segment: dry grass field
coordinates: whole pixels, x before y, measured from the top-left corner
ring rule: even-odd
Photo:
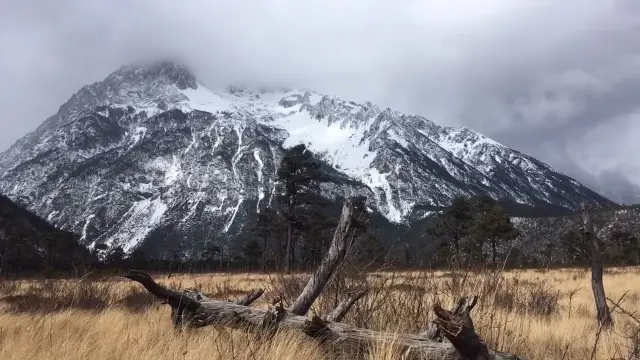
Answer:
[[[492,274],[454,274],[439,272],[409,272],[375,273],[332,282],[312,310],[319,315],[331,308],[348,286],[368,286],[371,292],[351,310],[345,321],[366,328],[394,332],[418,332],[432,319],[431,305],[437,301],[449,308],[460,295],[476,294],[481,297],[472,314],[478,332],[493,348],[512,352],[531,360],[554,359],[638,359],[640,343],[638,325],[630,316],[615,311],[615,328],[598,335],[589,272],[584,270],[561,270],[545,271],[524,270]],[[303,359],[308,360],[354,358],[353,354],[333,353],[299,333],[282,333],[268,341],[257,341],[244,331],[210,327],[182,332],[174,331],[169,318],[169,307],[153,300],[138,284],[115,277],[104,279],[0,281],[0,360],[83,359],[101,360],[130,359],[148,360],[191,359]],[[205,275],[154,276],[166,285],[183,288],[197,288],[215,298],[233,299],[256,287],[266,288],[266,294],[253,306],[263,306],[275,296],[294,297],[304,283],[304,275],[288,277],[256,274],[213,274]],[[621,307],[630,312],[640,309],[640,268],[617,268],[605,270],[605,287],[608,297],[615,301],[624,296]],[[382,344],[361,356],[366,359],[401,359],[393,344]]]

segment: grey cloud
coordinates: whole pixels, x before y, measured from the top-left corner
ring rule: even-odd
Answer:
[[[441,124],[465,125],[540,159],[584,181],[588,178],[602,189],[622,186],[615,176],[623,177],[631,194],[640,182],[640,159],[627,155],[635,150],[633,137],[640,129],[629,121],[637,111],[640,88],[640,4],[634,0],[592,0],[570,1],[534,0],[491,0],[479,2],[363,0],[344,1],[332,0],[305,1],[271,0],[257,1],[63,0],[24,0],[4,3],[0,19],[0,105],[4,130],[0,135],[0,147],[4,148],[40,123],[81,86],[101,79],[124,62],[173,56],[186,62],[209,87],[220,88],[232,83],[282,85],[308,88],[358,101],[371,100],[381,106],[421,114]]]

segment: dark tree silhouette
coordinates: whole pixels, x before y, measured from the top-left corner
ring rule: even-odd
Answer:
[[[455,257],[455,265],[459,267],[460,253],[460,244],[463,238],[468,235],[473,222],[473,216],[469,199],[462,197],[458,197],[453,200],[452,204],[445,208],[437,217],[435,224],[430,230],[431,235],[441,239],[445,242],[453,245]]]
[[[574,230],[570,230],[560,236],[560,244],[566,255],[566,262],[570,264],[579,264],[583,265],[588,259],[588,245],[582,242],[581,235],[578,231]]]
[[[245,244],[242,249],[242,252],[247,261],[248,266],[248,270],[251,271],[255,269],[257,263],[261,256],[263,252],[259,244],[256,240],[252,240]]]
[[[506,215],[502,207],[497,204],[493,204],[488,211],[483,212],[478,218],[475,223],[474,229],[475,237],[484,239],[488,239],[491,246],[491,262],[494,268],[497,266],[497,245],[501,242],[507,240],[515,239],[519,234],[511,222],[510,217]]]
[[[278,259],[280,258],[281,246],[278,246],[281,236],[284,232],[282,230],[282,217],[278,214],[277,210],[272,207],[268,207],[264,209],[261,209],[257,216],[256,221],[251,228],[251,233],[255,235],[260,241],[262,244],[262,249],[261,268],[263,272],[267,271],[267,266],[269,250],[269,243],[275,239],[278,244],[271,247],[272,251]],[[280,262],[276,260],[275,263],[277,264]]]
[[[115,246],[109,250],[107,255],[105,259],[105,263],[109,266],[116,267],[121,267],[124,261],[125,255],[126,255],[122,247],[120,246]]]
[[[283,203],[286,204],[285,218],[287,222],[286,248],[285,267],[287,273],[291,272],[293,268],[295,260],[295,242],[294,231],[296,226],[297,216],[297,210],[300,204],[313,193],[313,188],[321,180],[322,176],[320,169],[320,163],[314,159],[313,153],[307,150],[305,145],[301,144],[288,149],[285,153],[278,170],[278,177],[284,188],[284,193],[281,198]]]
[[[219,257],[220,261],[221,262],[222,262],[222,256],[221,257],[222,250],[218,245],[213,242],[208,242],[206,245],[204,250],[201,255],[201,260],[203,260],[209,265],[213,263],[217,255]],[[223,265],[220,263],[220,267]]]

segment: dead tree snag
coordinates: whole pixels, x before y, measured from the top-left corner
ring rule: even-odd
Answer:
[[[582,221],[581,231],[584,243],[590,245],[591,281],[597,313],[597,320],[600,327],[605,328],[612,328],[613,322],[609,308],[606,301],[606,297],[603,282],[603,265],[601,249],[595,232],[591,215],[592,207],[585,203],[581,203]]]

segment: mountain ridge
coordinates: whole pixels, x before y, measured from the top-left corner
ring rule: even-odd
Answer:
[[[392,223],[405,225],[446,204],[455,196],[486,193],[497,199],[535,206],[552,205],[574,210],[582,200],[602,207],[615,204],[536,159],[511,149],[467,128],[442,127],[421,116],[404,114],[389,108],[382,110],[370,102],[359,104],[308,90],[280,89],[252,90],[231,85],[223,94],[210,91],[182,66],[169,62],[158,62],[148,66],[123,66],[101,81],[83,87],[39,127],[18,141],[0,156],[0,190],[17,199],[24,199],[36,213],[61,226],[82,234],[82,241],[90,247],[97,243],[120,244],[129,252],[144,242],[154,231],[174,232],[177,238],[187,238],[195,246],[205,238],[227,243],[230,238],[241,236],[243,225],[263,207],[270,203],[277,188],[276,169],[285,147],[303,143],[345,180],[321,184],[323,196],[332,199],[355,195],[371,198],[371,207]]]

